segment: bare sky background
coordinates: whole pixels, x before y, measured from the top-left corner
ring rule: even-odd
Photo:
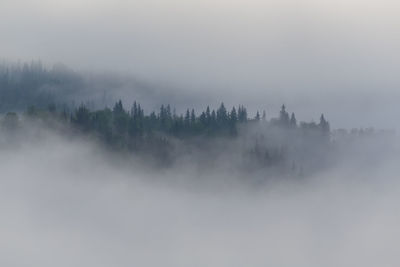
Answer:
[[[113,0],[58,0],[2,0],[0,4],[0,56],[12,60],[23,60],[40,59],[49,64],[61,61],[75,69],[126,72],[157,84],[199,94],[205,94],[217,102],[223,100],[231,104],[245,103],[252,109],[264,108],[272,114],[283,101],[304,120],[318,119],[320,112],[324,112],[335,127],[351,127],[370,126],[395,128],[396,118],[395,113],[399,111],[396,99],[400,97],[398,72],[400,61],[400,31],[399,2],[392,0],[303,0],[270,0],[266,1],[246,0],[190,0],[135,0],[131,1]]]

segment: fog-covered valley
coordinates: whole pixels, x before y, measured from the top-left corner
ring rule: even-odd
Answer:
[[[263,266],[267,265],[290,266],[396,266],[399,215],[396,210],[399,199],[398,162],[398,149],[378,151],[371,144],[380,140],[368,139],[369,146],[353,144],[348,154],[334,167],[302,179],[272,179],[261,185],[247,182],[254,177],[220,167],[205,172],[187,165],[180,165],[160,170],[143,167],[139,162],[106,152],[96,144],[81,137],[69,138],[53,131],[32,128],[30,133],[25,132],[19,136],[31,136],[13,143],[1,144],[0,165],[2,170],[0,191],[1,221],[0,262],[2,266],[206,266]]]
[[[5,266],[267,266],[396,266],[399,216],[396,211],[400,185],[398,179],[400,154],[396,131],[370,128],[337,129],[322,113],[318,121],[305,121],[284,105],[274,112],[261,110],[252,112],[242,105],[230,107],[222,103],[209,107],[204,100],[177,102],[177,109],[149,88],[138,86],[132,79],[122,84],[119,76],[87,76],[60,66],[47,70],[38,63],[3,67],[0,127],[0,230],[0,265]],[[200,103],[205,109],[190,109]],[[107,91],[108,85],[116,91]]]
[[[301,266],[308,267],[399,266],[400,216],[397,206],[400,201],[399,78],[400,54],[398,33],[400,29],[399,1],[393,0],[189,0],[0,0],[0,267],[96,267],[186,267]]]
[[[151,111],[160,99],[151,97],[151,91],[143,90],[148,102],[125,105],[120,101],[107,103],[98,97],[107,85],[99,80],[102,90],[83,82],[79,87],[79,76],[69,69],[43,71],[45,77],[36,84],[29,80],[29,73],[17,68],[13,71],[21,76],[2,76],[9,83],[2,88],[4,112],[0,119],[0,196],[1,218],[0,265],[5,266],[261,266],[269,265],[286,266],[395,266],[399,233],[396,228],[400,218],[396,212],[400,184],[397,178],[399,154],[396,132],[390,130],[360,129],[334,129],[322,114],[319,123],[298,121],[294,112],[289,113],[285,106],[267,118],[265,112],[252,114],[244,106],[208,108],[204,111],[192,109],[178,114],[169,104]],[[35,79],[41,71],[36,69],[30,79]],[[112,99],[124,92],[117,88]],[[122,102],[132,102],[129,94]],[[95,101],[83,101],[85,95]],[[41,67],[31,64],[30,70]]]

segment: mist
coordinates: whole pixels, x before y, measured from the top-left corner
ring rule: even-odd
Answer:
[[[399,199],[398,162],[399,157],[397,142],[393,140],[386,146],[387,138],[372,137],[347,144],[339,155],[348,155],[317,174],[300,179],[272,178],[262,185],[251,182],[259,173],[246,174],[217,165],[204,172],[197,168],[192,159],[183,164],[178,163],[169,168],[150,168],[139,159],[110,151],[81,135],[73,137],[64,130],[44,129],[40,124],[27,123],[22,130],[9,135],[2,132],[0,159],[1,174],[0,185],[1,221],[0,262],[2,266],[161,266],[263,266],[267,265],[290,266],[397,266],[396,244],[400,237],[397,228],[400,218],[395,211]]]
[[[400,95],[399,2],[394,0],[201,0],[84,0],[0,0],[0,266],[154,267],[201,266],[219,267],[250,266],[333,266],[399,266],[397,245],[400,239],[398,204],[400,200],[399,164],[400,156],[398,116]]]

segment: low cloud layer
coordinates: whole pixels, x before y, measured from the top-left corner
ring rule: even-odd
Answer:
[[[311,176],[292,178],[275,176],[265,181],[265,172],[244,173],[236,169],[234,151],[215,146],[214,150],[225,152],[224,165],[219,160],[209,169],[197,162],[204,154],[183,155],[171,168],[152,169],[143,163],[146,159],[108,151],[91,140],[58,130],[44,130],[33,126],[10,134],[0,133],[0,266],[82,267],[179,266],[241,267],[246,266],[333,266],[399,266],[398,253],[400,216],[397,212],[400,193],[398,176],[399,146],[394,138],[362,139],[337,145],[338,152],[325,169]],[[79,100],[88,101],[103,98],[111,102],[120,97],[128,106],[136,99],[149,111],[161,104],[170,104],[178,109],[216,107],[223,101],[228,106],[245,104],[251,114],[266,109],[268,118],[276,117],[283,102],[300,119],[317,121],[323,112],[333,128],[354,127],[398,128],[399,98],[399,2],[394,0],[330,0],[322,1],[194,0],[138,0],[132,1],[112,0],[2,0],[0,4],[0,58],[10,61],[40,59],[50,68],[53,63],[62,62],[83,75],[85,83],[77,94]],[[23,84],[17,103],[27,97]],[[10,110],[18,108],[10,102]]]
[[[198,182],[200,175],[183,167],[160,171],[150,171],[137,164],[126,164],[92,144],[79,138],[66,138],[50,133],[44,138],[2,145],[0,156],[1,177],[0,182],[0,206],[2,210],[0,224],[0,265],[5,266],[164,266],[267,266],[398,266],[397,245],[400,235],[397,230],[400,218],[396,211],[399,194],[397,156],[383,157],[379,160],[364,153],[353,152],[340,166],[306,180],[283,180],[275,179],[261,187],[255,187],[244,182],[243,178],[222,170],[217,171],[214,179]],[[368,163],[373,158],[374,164]]]

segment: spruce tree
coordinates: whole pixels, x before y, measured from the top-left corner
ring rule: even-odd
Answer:
[[[292,112],[290,120],[290,125],[291,127],[296,128],[297,126],[297,121],[294,113]]]

